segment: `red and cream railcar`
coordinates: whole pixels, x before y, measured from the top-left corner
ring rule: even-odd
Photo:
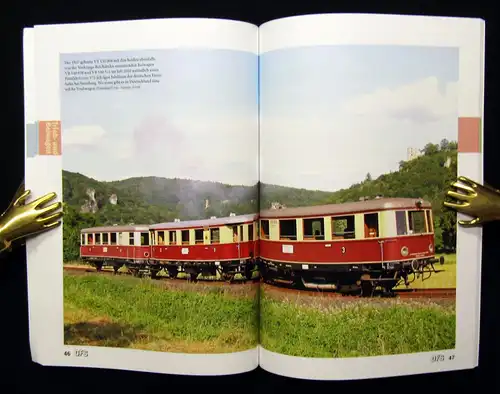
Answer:
[[[138,269],[139,267],[148,265],[151,255],[150,234],[148,226],[134,225],[127,226],[107,226],[81,229],[80,254],[81,259],[90,263],[95,266],[98,271],[105,265],[113,266],[115,272],[124,265],[133,271]]]
[[[176,277],[179,272],[184,272],[194,278],[200,274],[214,276],[218,275],[226,280],[230,280],[239,273],[250,279],[252,272],[256,266],[256,259],[258,255],[258,234],[256,228],[258,217],[257,213],[248,215],[234,215],[227,217],[188,221],[177,221],[152,225],[150,227],[152,242],[152,261],[157,262],[167,270],[170,276]]]
[[[327,287],[340,290],[356,290],[371,291],[379,285],[389,292],[401,280],[407,280],[409,274],[432,268],[434,263],[441,260],[435,259],[433,218],[431,204],[425,201],[406,198],[382,198],[365,201],[318,206],[267,210],[260,213],[260,248],[261,270],[264,277],[288,280],[307,287]]]

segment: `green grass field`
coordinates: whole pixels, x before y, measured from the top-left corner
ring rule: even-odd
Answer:
[[[294,356],[311,357],[360,357],[397,354],[431,351],[454,348],[455,344],[455,305],[453,300],[442,304],[422,301],[416,302],[390,299],[382,300],[370,300],[360,299],[352,301],[320,298],[302,295],[292,299],[278,296],[271,291],[262,289],[261,302],[260,343],[267,350]]]
[[[258,342],[258,286],[238,286],[234,288],[226,288],[192,284],[179,286],[167,285],[158,281],[128,277],[88,274],[64,274],[65,344],[141,349],[145,350],[190,353],[222,353],[246,350],[255,347]]]
[[[455,348],[455,300],[438,301],[424,300],[413,301],[392,299],[378,300],[368,300],[362,299],[351,301],[312,297],[308,295],[299,295],[294,297],[284,296],[272,291],[271,286],[261,289],[260,309],[261,307],[260,336],[261,345],[268,350],[293,356],[312,357],[360,357],[432,351]],[[444,271],[418,277],[410,284],[409,288],[455,288],[456,276],[456,254],[444,254],[445,265],[436,264],[435,269]],[[405,288],[404,284],[398,288]]]
[[[101,346],[188,353],[221,353],[245,350],[256,346],[258,342],[258,286],[228,286],[214,287],[201,284],[182,284],[123,276],[65,274],[64,281],[65,313],[65,344]],[[357,357],[431,351],[453,348],[455,341],[455,304],[453,300],[444,302],[383,300],[361,300],[351,301],[328,299],[300,295],[292,299],[279,296],[261,288],[261,309],[260,336],[261,344],[268,350],[290,355],[312,357]],[[410,288],[454,288],[456,277],[456,255],[445,255],[444,266],[437,264],[435,268],[444,272],[417,278],[410,284]]]

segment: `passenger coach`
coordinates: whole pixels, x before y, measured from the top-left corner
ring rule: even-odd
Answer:
[[[81,259],[88,262],[100,271],[105,264],[113,267],[116,272],[124,264],[132,270],[138,266],[147,265],[151,256],[150,235],[148,226],[108,226],[89,228],[81,230],[80,253]]]
[[[382,286],[388,293],[401,279],[408,283],[409,275],[421,274],[425,271],[435,271],[433,265],[436,261],[445,262],[435,258],[433,217],[431,204],[425,201],[405,198],[382,198],[365,201],[319,206],[265,210],[260,213],[260,246],[261,272],[265,279],[287,280],[302,286],[315,288],[326,287],[341,291],[360,290],[371,293],[375,287]]]
[[[150,227],[152,242],[152,261],[165,268],[171,277],[176,277],[179,272],[184,272],[194,278],[200,274],[214,276],[218,274],[225,280],[232,280],[238,273],[250,280],[253,270],[256,266],[256,258],[258,254],[258,241],[256,226],[258,215],[252,214],[250,215],[232,215],[228,217],[188,221],[177,221],[152,225]]]

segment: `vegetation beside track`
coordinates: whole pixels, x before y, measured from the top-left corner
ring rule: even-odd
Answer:
[[[260,341],[262,346],[271,351],[294,356],[309,357],[362,357],[433,351],[455,348],[456,317],[454,300],[416,300],[412,302],[395,299],[359,299],[347,301],[342,298],[320,298],[297,294],[290,296],[277,296],[273,293],[261,290],[260,307],[261,311],[260,330]]]
[[[127,276],[89,275],[75,275],[64,273],[64,321],[65,343],[69,345],[101,346],[187,353],[223,353],[247,350],[256,346],[258,342],[258,308],[257,287],[248,286],[248,290],[243,295],[240,285],[236,290],[203,286],[192,286],[190,291],[185,288],[166,288],[154,281]]]

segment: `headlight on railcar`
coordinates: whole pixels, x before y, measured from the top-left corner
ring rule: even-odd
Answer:
[[[401,249],[401,255],[404,257],[408,256],[409,252],[409,250],[407,246],[403,246]]]
[[[431,244],[430,243],[428,248],[430,253],[431,252],[432,253],[434,249],[433,245]]]

